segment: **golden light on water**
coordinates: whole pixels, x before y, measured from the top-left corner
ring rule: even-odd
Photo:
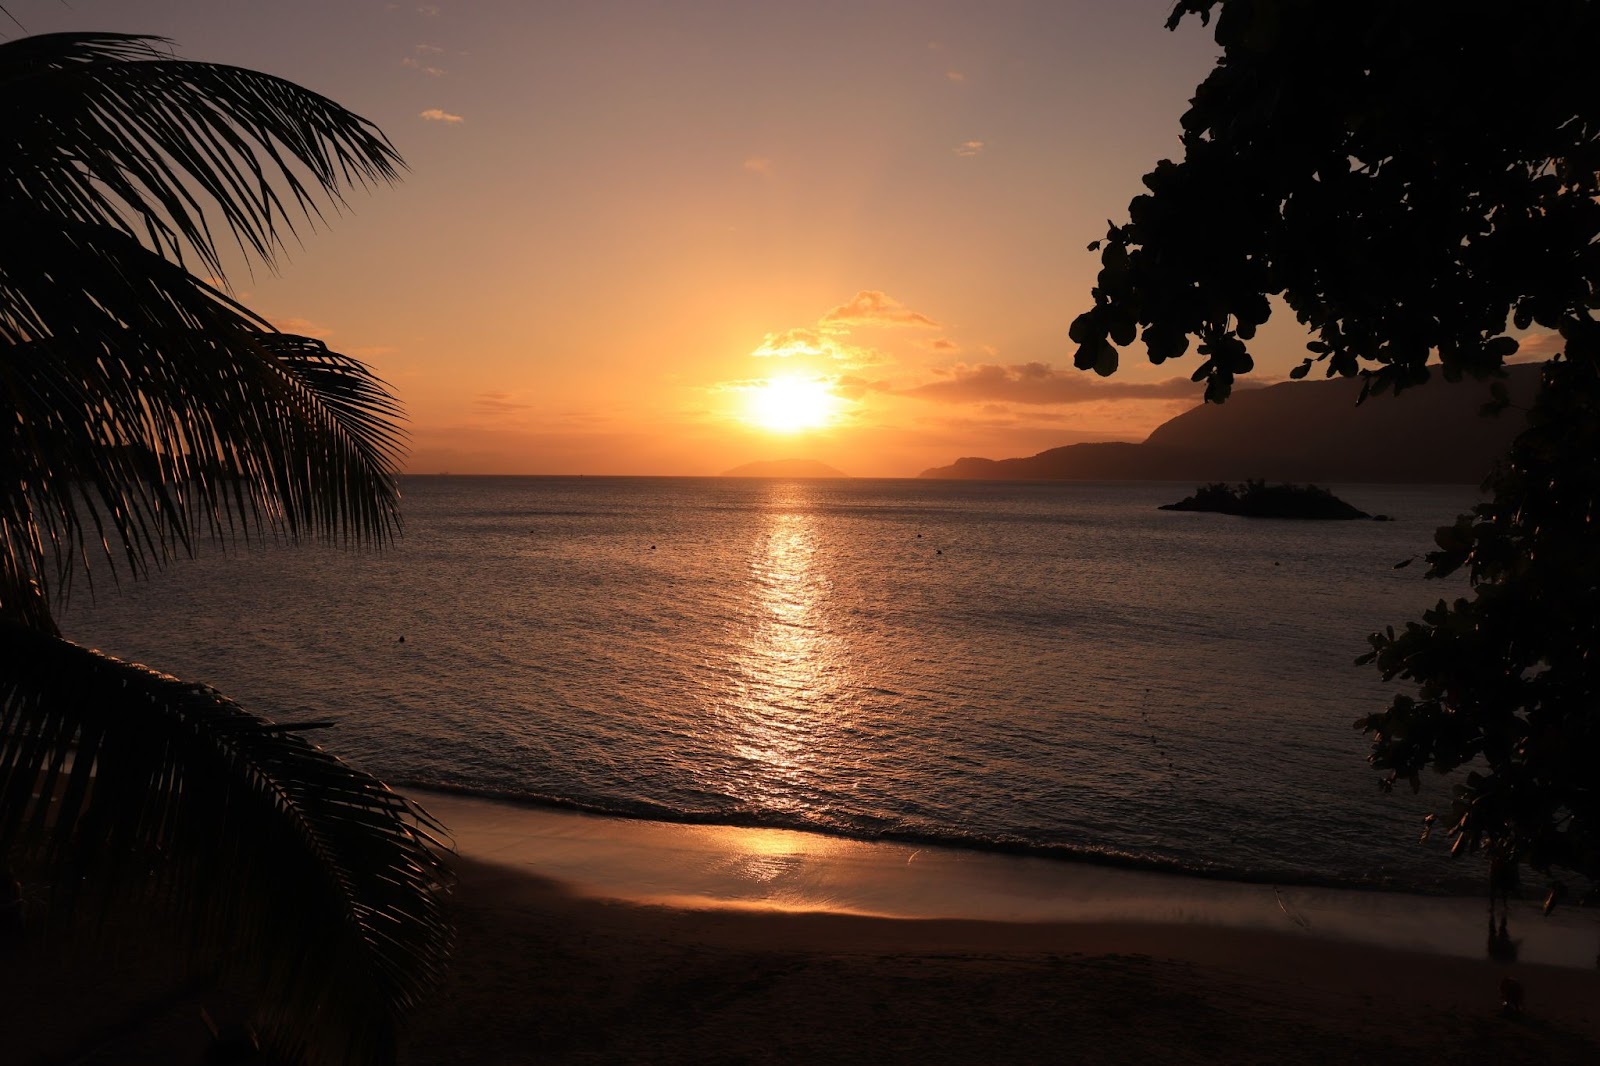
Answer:
[[[769,379],[762,384],[747,391],[744,417],[749,423],[772,432],[789,433],[829,426],[837,419],[840,403],[826,380],[793,376]]]
[[[789,495],[808,491],[794,483],[773,483],[772,508],[763,540],[751,557],[750,629],[737,657],[738,677],[730,708],[733,752],[747,767],[746,785],[765,809],[805,809],[813,803],[807,788],[816,762],[837,756],[836,704],[850,671],[846,647],[833,633],[827,617],[831,581],[820,561],[814,519],[799,506],[784,506]]]

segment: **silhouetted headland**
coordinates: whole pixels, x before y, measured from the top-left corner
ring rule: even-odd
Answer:
[[[1358,407],[1359,379],[1286,382],[1260,389],[1238,390],[1224,405],[1202,404],[1162,424],[1143,442],[1082,443],[1051,449],[1029,457],[1005,459],[963,458],[950,465],[923,471],[921,477],[986,479],[1239,481],[1251,478],[1292,482],[1345,483],[1479,483],[1525,422],[1524,410],[1538,387],[1540,364],[1508,366],[1504,382],[1514,406],[1495,417],[1483,417],[1479,410],[1490,398],[1488,381],[1437,382],[1399,395],[1374,395]]]
[[[846,478],[850,476],[819,461],[799,459],[751,462],[726,471],[720,476],[729,477],[784,478]]]
[[[1372,519],[1373,516],[1340,499],[1332,493],[1315,485],[1271,484],[1255,480],[1233,485],[1217,482],[1199,487],[1194,494],[1175,503],[1160,505],[1160,510],[1206,512],[1249,517],[1336,520]],[[1387,520],[1386,516],[1378,516],[1378,520]]]

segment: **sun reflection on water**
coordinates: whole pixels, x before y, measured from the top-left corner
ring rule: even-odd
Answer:
[[[839,756],[837,730],[844,685],[850,673],[847,652],[827,617],[832,586],[813,519],[805,507],[807,487],[798,483],[773,483],[764,531],[749,559],[747,630],[737,653],[737,669],[729,704],[729,743],[750,803],[768,809],[805,810],[816,805],[810,783],[815,767]]]

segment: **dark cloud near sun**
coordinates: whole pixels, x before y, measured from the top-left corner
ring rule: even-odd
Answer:
[[[1197,400],[1203,395],[1203,387],[1186,377],[1175,377],[1156,382],[1105,381],[1075,370],[1058,370],[1043,361],[1021,364],[959,364],[949,369],[936,371],[939,379],[899,391],[899,395],[948,403],[998,403],[1044,405],[1060,405],[1095,402],[1112,399]]]

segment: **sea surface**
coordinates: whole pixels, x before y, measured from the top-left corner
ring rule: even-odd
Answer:
[[[789,828],[1007,850],[1259,881],[1469,892],[1481,884],[1479,867],[1418,840],[1423,813],[1448,801],[1448,779],[1382,795],[1354,720],[1384,706],[1393,687],[1354,663],[1369,633],[1465,589],[1394,565],[1429,548],[1433,530],[1475,501],[1469,486],[1336,486],[1346,500],[1396,522],[1294,522],[1158,511],[1192,484],[618,478],[405,477],[405,535],[382,553],[275,544],[206,549],[141,582],[79,584],[60,620],[64,634],[103,651],[221,689],[251,710],[283,721],[338,720],[316,740],[397,786],[423,786],[643,818]]]

